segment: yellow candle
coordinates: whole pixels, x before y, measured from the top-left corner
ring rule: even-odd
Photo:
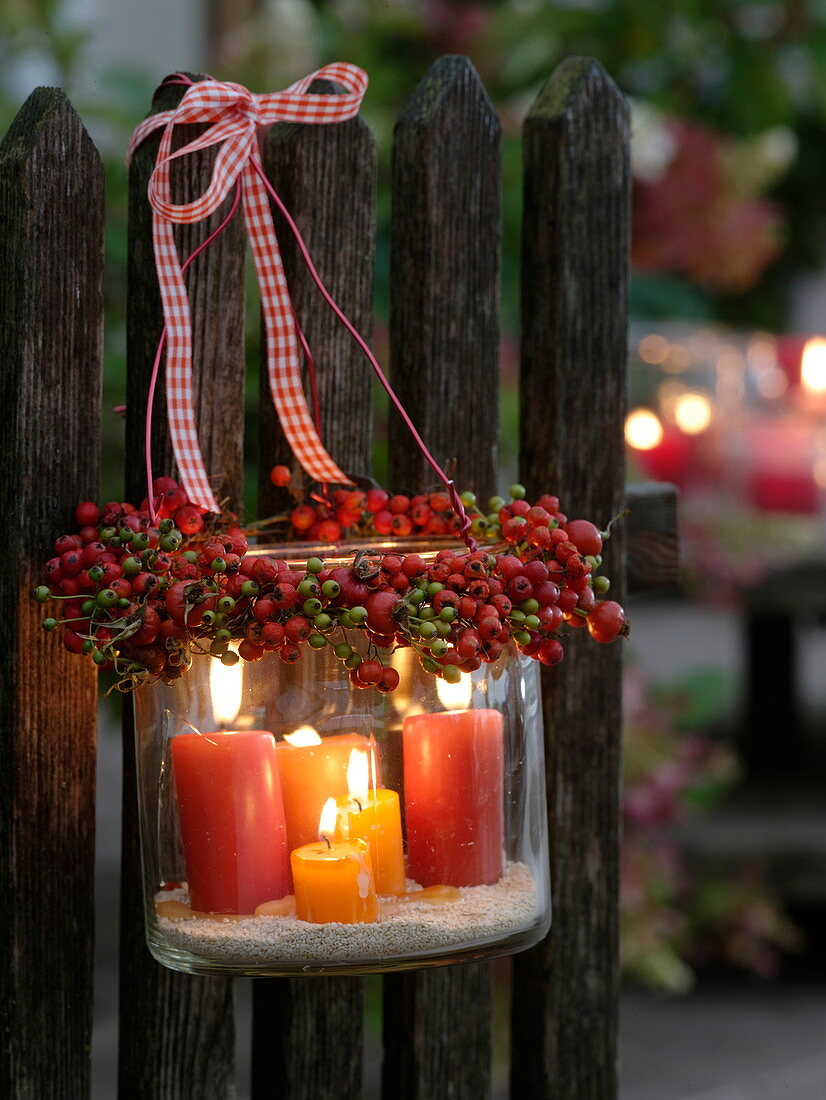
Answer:
[[[336,922],[350,924],[376,922],[379,910],[367,845],[361,840],[332,842],[329,838],[334,833],[336,813],[335,799],[330,798],[325,805],[319,830],[320,841],[302,846],[291,853],[291,862],[295,891],[296,914],[299,920],[320,924]]]
[[[358,749],[352,749],[347,772],[349,796],[337,799],[338,818],[336,824],[336,840],[361,840],[368,843],[376,888],[379,894],[385,896],[394,895],[399,896],[405,894],[405,871],[399,795],[390,789],[368,789],[368,754]]]

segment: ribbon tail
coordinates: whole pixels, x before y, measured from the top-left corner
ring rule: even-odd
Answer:
[[[220,510],[213,494],[203,462],[195,421],[192,397],[192,357],[190,307],[175,244],[172,225],[157,213],[153,214],[153,239],[163,311],[167,330],[166,377],[167,410],[171,442],[181,484],[191,501],[208,511],[216,512]]]
[[[268,378],[273,401],[281,426],[294,454],[312,480],[347,485],[354,484],[339,468],[323,446],[312,420],[302,386],[299,355],[294,316],[272,219],[268,194],[251,163],[244,170],[244,215],[246,231],[254,259],[260,289],[266,336]]]

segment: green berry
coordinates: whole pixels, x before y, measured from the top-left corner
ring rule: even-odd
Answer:
[[[516,483],[509,487],[509,494],[512,499],[524,499],[526,495],[526,490],[523,485]]]
[[[539,618],[534,613],[526,617],[524,624],[525,630],[530,631],[538,631],[541,625]]]
[[[500,496],[492,496],[488,502],[488,508],[491,513],[496,513],[498,519],[498,513],[506,504],[505,500]]]
[[[83,641],[82,645],[81,650],[84,655],[88,655],[92,652],[94,648],[94,642],[88,638]]]
[[[231,639],[231,632],[225,628],[221,628],[216,632],[214,640],[220,643],[226,643],[228,644]]]
[[[428,584],[426,591],[427,595],[431,596],[431,597],[436,595],[444,589],[444,585],[437,581],[435,581]]]
[[[434,624],[436,628],[437,634],[440,638],[445,638],[450,635],[452,628],[450,624],[440,619],[437,619]]]
[[[436,673],[440,671],[441,667],[437,661],[430,657],[421,657],[420,663],[423,670],[430,673]]]
[[[238,654],[231,650],[228,650],[220,657],[222,664],[229,667],[233,666],[239,662],[240,658]]]
[[[427,621],[437,618],[437,613],[434,607],[428,605],[420,609],[419,614],[420,618]]]
[[[446,623],[450,623],[455,620],[457,612],[452,606],[446,605],[439,611],[439,619]]]
[[[183,539],[179,532],[175,531],[162,535],[159,539],[158,545],[160,549],[165,552],[174,552],[179,549]]]
[[[215,573],[224,573],[227,569],[227,564],[224,558],[220,557],[216,557],[210,564],[210,569]]]
[[[185,561],[191,564],[195,564],[197,561],[199,556],[197,552],[193,550],[188,550],[181,555]]]
[[[526,618],[526,613],[518,608],[513,608],[508,616],[511,621],[516,623],[523,624]]]
[[[420,606],[424,602],[425,594],[421,589],[416,589],[410,593],[408,597],[408,602],[412,604],[416,607]]]
[[[129,599],[125,597],[118,598],[117,606],[122,609],[129,607],[130,603]]]
[[[532,637],[528,631],[522,630],[514,633],[513,637],[517,644],[524,646],[530,644]]]
[[[323,596],[327,599],[334,599],[339,595],[341,590],[340,585],[337,581],[328,578],[322,585],[321,589]]]
[[[312,577],[305,577],[297,587],[297,595],[303,599],[317,596],[319,589],[317,581]]]
[[[50,589],[46,586],[37,586],[33,593],[33,597],[37,602],[44,603],[48,601],[51,597]]]
[[[211,643],[209,651],[212,656],[219,657],[223,657],[228,651],[228,647],[226,642],[219,641],[216,639]]]
[[[116,536],[117,532],[115,527],[110,526],[99,529],[99,535],[100,541],[105,544],[108,544],[112,538]]]
[[[134,532],[131,537],[131,545],[137,550],[144,550],[148,548],[150,544],[150,537],[144,532]],[[121,532],[121,537],[124,542],[126,541],[124,531]]]
[[[336,657],[345,662],[352,654],[353,652],[352,646],[345,642],[341,642],[335,646],[333,651]]]
[[[96,606],[96,601],[93,599],[85,599],[81,605],[81,614],[85,616],[91,616],[95,610]]]
[[[538,601],[532,597],[523,601],[519,604],[519,608],[527,615],[536,615],[540,608]]]
[[[219,599],[217,606],[220,612],[225,613],[225,614],[230,612],[235,608],[236,604],[235,599],[228,595],[225,595]]]
[[[142,571],[143,567],[143,564],[139,558],[131,554],[122,560],[121,565],[123,572],[127,575],[134,575]]]
[[[302,606],[302,610],[305,616],[312,618],[319,614],[323,610],[323,605],[319,599],[313,597],[305,600]]]
[[[348,669],[353,670],[358,668],[362,662],[362,658],[357,652],[352,652],[350,656],[345,661],[345,665]]]
[[[359,625],[365,622],[368,616],[368,613],[365,607],[359,605],[351,609],[349,613],[350,617],[355,624]]]
[[[202,620],[206,625],[213,625],[217,616],[215,611],[211,610],[207,610],[203,613]]]
[[[345,629],[350,629],[355,627],[356,625],[349,612],[350,611],[343,611],[339,617],[339,624]]]
[[[96,583],[103,579],[104,572],[101,566],[93,566],[88,571],[89,579]]]
[[[437,658],[443,656],[448,652],[449,646],[443,639],[436,637],[430,644],[430,650],[433,656]]]
[[[485,534],[487,530],[487,520],[483,517],[477,517],[472,520],[471,527],[471,533],[476,536],[481,536]]]
[[[611,583],[609,577],[602,575],[600,575],[593,578],[592,585],[595,594],[602,595],[606,594],[609,591]]]
[[[255,597],[260,592],[259,586],[254,580],[246,580],[241,587],[241,594],[245,597]]]
[[[45,631],[50,632],[56,630],[59,624],[55,618],[50,617],[43,620],[42,626]]]
[[[103,651],[95,649],[92,653],[92,659],[94,663],[98,665],[102,665],[106,663],[109,658]]]
[[[321,572],[324,568],[324,563],[322,559],[318,557],[313,557],[308,560],[306,567],[307,573],[315,575]]]
[[[106,608],[112,607],[117,603],[118,595],[113,589],[108,588],[102,590],[97,594],[96,601],[99,607]]]
[[[436,626],[431,622],[425,622],[419,623],[418,632],[420,637],[426,640],[433,638],[437,635]]]
[[[312,649],[321,649],[327,645],[327,639],[321,634],[311,634],[308,639],[308,643]]]
[[[316,630],[323,632],[330,630],[333,624],[333,621],[330,615],[322,612],[314,617],[313,624]]]
[[[174,530],[174,521],[170,518],[165,518],[159,524],[158,528],[161,535],[169,533]]]
[[[443,679],[448,683],[455,684],[459,683],[461,679],[461,671],[456,665],[446,665],[442,670]]]

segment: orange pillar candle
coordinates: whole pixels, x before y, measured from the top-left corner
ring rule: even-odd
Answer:
[[[497,882],[502,876],[504,821],[503,796],[504,768],[503,717],[497,710],[470,709],[461,711],[407,716],[403,723],[404,787],[409,876],[424,887],[435,885],[472,886]]]
[[[316,924],[339,923],[351,924],[376,922],[379,910],[367,844],[360,840],[333,842],[328,838],[334,834],[336,815],[335,799],[330,798],[325,805],[319,830],[320,840],[303,846],[293,851],[290,858],[295,889],[296,914],[298,919]]]
[[[368,843],[376,888],[379,895],[403,895],[406,890],[404,856],[399,797],[396,792],[388,789],[368,789],[368,754],[355,748],[351,752],[347,773],[347,778],[350,794],[346,797],[337,799],[338,816],[336,826],[336,840],[359,839]]]
[[[228,731],[178,734],[171,741],[172,768],[178,804],[191,907],[202,912],[252,914],[260,903],[282,897],[289,892],[289,871],[285,821],[274,736],[267,731]]]
[[[322,737],[314,730],[309,727],[287,735],[284,741],[278,742],[277,750],[286,821],[288,850],[292,851],[302,845],[317,841],[320,815],[326,800],[346,795],[349,791],[346,777],[350,753],[354,747],[369,752],[370,743],[366,736],[354,733]]]

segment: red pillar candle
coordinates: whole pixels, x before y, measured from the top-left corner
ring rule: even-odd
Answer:
[[[284,811],[274,736],[263,730],[177,734],[171,741],[172,764],[192,908],[203,912],[252,914],[259,904],[282,897],[289,892],[289,868]]]
[[[425,887],[438,884],[469,886],[498,882],[502,874],[504,824],[503,811],[504,755],[502,714],[491,709],[470,709],[462,711],[408,716],[403,722],[404,785],[409,877]]]

